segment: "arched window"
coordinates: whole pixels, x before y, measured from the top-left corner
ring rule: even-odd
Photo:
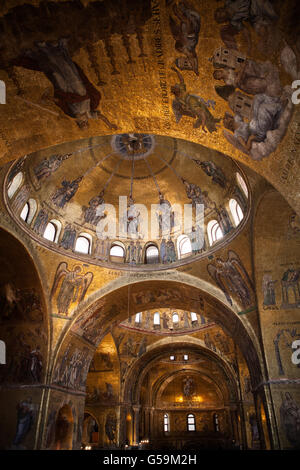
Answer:
[[[230,199],[229,203],[229,207],[234,220],[235,225],[238,226],[244,217],[243,212],[240,206],[235,199]]]
[[[27,222],[30,208],[29,207],[29,203],[27,202],[24,206],[20,214],[20,218],[24,221]]]
[[[175,311],[172,316],[172,320],[173,324],[176,324],[176,326],[179,322],[179,317],[177,313]]]
[[[159,312],[157,312],[154,314],[153,323],[155,325],[160,325],[160,316]]]
[[[218,415],[216,412],[213,416],[213,420],[214,430],[215,432],[219,432],[220,428],[219,430],[219,422]]]
[[[61,229],[61,223],[57,220],[50,220],[46,227],[45,231],[43,235],[47,240],[57,243]]]
[[[75,247],[75,251],[81,253],[86,254],[90,254],[91,252],[92,237],[88,234],[83,233],[79,235],[76,241]]]
[[[177,247],[179,259],[180,259],[186,255],[191,253],[192,252],[192,248],[190,239],[188,236],[183,234],[184,235],[180,235],[177,240]]]
[[[152,264],[159,263],[159,251],[156,245],[152,245],[151,243],[146,249],[145,256],[145,260],[146,264]]]
[[[211,245],[218,240],[224,237],[220,226],[217,220],[210,220],[207,226],[207,232],[210,245]]]
[[[136,314],[135,319],[135,323],[141,323],[141,312],[140,312]]]
[[[110,256],[122,258],[124,259],[125,257],[125,250],[123,246],[119,243],[115,242],[111,247],[110,252]]]
[[[248,189],[246,184],[244,180],[240,174],[241,173],[236,173],[236,178],[239,185],[243,191],[246,197],[248,198]]]
[[[187,417],[187,430],[190,431],[194,431],[196,430],[195,415],[193,414],[188,414]]]
[[[44,238],[50,241],[54,242],[56,235],[56,226],[51,222],[49,222],[46,227],[45,231],[43,235]]]
[[[37,209],[37,204],[35,200],[30,198],[26,204],[24,206],[20,214],[20,218],[26,222],[28,224],[30,224],[32,221]]]
[[[191,312],[191,321],[194,322],[198,320],[197,315],[195,312]]]
[[[169,416],[168,414],[164,414],[164,432],[169,432],[170,430],[170,423]]]
[[[184,356],[183,354],[183,359],[184,361],[188,361],[189,357],[186,353]]]
[[[8,187],[7,194],[10,199],[11,199],[20,187],[23,181],[23,174],[24,173],[20,172],[16,174],[10,183]]]

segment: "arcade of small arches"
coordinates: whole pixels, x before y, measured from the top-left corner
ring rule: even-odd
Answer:
[[[238,171],[235,175],[237,185],[240,189],[239,195],[243,203],[243,209],[236,199],[232,197],[224,205],[228,207],[227,217],[230,221],[228,226],[221,224],[218,220],[211,218],[205,223],[204,230],[197,224],[189,234],[182,234],[176,235],[176,230],[172,230],[169,224],[172,216],[170,210],[166,215],[167,219],[166,224],[170,230],[160,236],[160,241],[144,241],[137,237],[128,237],[127,241],[111,240],[104,233],[100,236],[96,233],[80,232],[75,235],[71,244],[66,249],[71,250],[74,256],[86,255],[92,263],[102,262],[121,263],[136,265],[170,264],[186,259],[204,253],[207,257],[207,252],[221,241],[225,241],[229,234],[232,235],[231,231],[238,228],[245,217],[246,203],[249,193],[245,181]],[[11,206],[13,214],[18,216],[34,236],[39,235],[38,241],[42,243],[46,241],[47,246],[51,249],[56,245],[60,249],[65,247],[63,241],[63,228],[69,225],[68,221],[55,219],[48,216],[43,208],[38,212],[39,203],[27,193],[25,197],[26,202],[19,207],[16,215],[14,211],[14,201],[18,199],[18,194],[25,182],[25,175],[19,171],[9,182],[7,188],[8,202]],[[37,225],[41,211],[45,221]],[[98,250],[101,244],[101,251]]]

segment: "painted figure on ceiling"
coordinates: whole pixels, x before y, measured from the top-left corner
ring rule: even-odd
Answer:
[[[174,211],[171,211],[171,206],[170,202],[166,199],[164,198],[162,194],[160,194],[159,197],[159,208],[156,212],[159,228],[159,235],[160,237],[164,236],[168,236],[172,231],[174,227],[175,221],[175,215]]]
[[[14,211],[18,212],[19,211],[23,208],[30,196],[31,189],[30,188],[28,184],[24,184],[18,192],[12,203],[12,207]]]
[[[167,263],[171,263],[177,261],[177,257],[174,243],[170,237],[166,244],[166,259]]]
[[[62,109],[64,113],[75,119],[80,128],[87,128],[89,119],[100,119],[111,129],[116,129],[116,126],[109,121],[98,109],[101,98],[100,92],[92,85],[83,71],[72,59],[69,53],[67,45],[68,39],[60,39],[56,43],[44,42],[37,42],[32,50],[26,50],[22,56],[14,64],[28,69],[43,72],[53,85],[54,89],[54,102]]]
[[[80,182],[82,181],[83,177],[80,177],[72,181],[63,180],[61,184],[62,187],[57,189],[55,193],[53,194],[51,198],[53,202],[57,207],[64,208],[65,204],[71,200],[76,193],[79,187]]]
[[[104,209],[100,206],[105,203],[103,196],[104,196],[104,191],[101,191],[101,192],[98,196],[94,197],[89,201],[89,205],[88,207],[84,206],[82,208],[83,213],[84,223],[89,223],[93,225],[97,225],[100,220],[104,219],[106,216],[105,212],[104,214]]]
[[[39,344],[35,349],[31,350],[30,355],[30,371],[31,377],[34,383],[39,383],[41,382],[43,366],[43,358],[41,352]]]
[[[108,239],[98,239],[96,242],[94,254],[95,258],[100,259],[98,260],[106,261],[108,260],[111,244],[110,240]]]
[[[56,301],[58,312],[67,315],[71,303],[77,301],[80,303],[84,298],[93,278],[93,274],[89,272],[82,274],[82,268],[78,265],[74,266],[73,270],[68,270],[68,264],[64,262],[61,262],[58,267],[55,276],[51,292],[51,297],[53,297],[57,290],[60,283],[59,293]]]
[[[183,395],[187,398],[192,397],[195,393],[195,385],[194,381],[191,377],[187,376],[183,381]]]
[[[61,155],[52,155],[48,160],[47,158],[43,160],[34,168],[34,172],[36,176],[39,181],[42,181],[50,176],[60,167],[63,162],[64,161],[68,159],[72,154],[65,154]]]
[[[222,40],[226,46],[236,48],[237,46],[235,38],[241,30],[248,43],[248,51],[251,52],[251,36],[245,25],[246,22],[252,27],[260,37],[264,37],[265,41],[272,32],[272,25],[277,21],[278,17],[271,2],[268,0],[225,0],[224,5],[215,10],[215,21],[219,24],[227,24],[223,26],[220,32]]]
[[[142,264],[143,262],[142,256],[143,248],[139,240],[138,242],[137,240],[136,245],[136,264]]]
[[[285,271],[283,275],[281,280],[282,296],[282,303],[281,308],[300,308],[300,269],[289,268],[289,269]]]
[[[166,241],[163,237],[160,247],[160,258],[162,263],[165,264],[167,261],[167,252]]]
[[[227,185],[227,181],[226,177],[221,168],[211,161],[202,161],[195,159],[193,159],[194,162],[201,167],[202,170],[210,177],[211,177],[213,183],[216,184],[225,189]]]
[[[127,213],[125,217],[125,226],[124,228],[126,233],[128,237],[137,238],[139,235],[139,225],[141,221],[141,216],[139,211],[132,197],[130,195],[129,201],[129,205],[127,209]]]
[[[282,125],[282,116],[287,103],[282,101],[280,98],[271,97],[264,94],[254,96],[253,101],[250,121],[246,121],[241,115],[237,114],[233,117],[230,113],[226,113],[223,122],[226,129],[230,130],[232,134],[225,130],[224,135],[229,142],[237,148],[247,154],[250,154],[254,142],[260,143],[265,142],[268,136],[274,151],[278,143],[276,137],[272,138],[268,133],[279,129]]]
[[[198,224],[197,223],[196,227],[192,227],[192,231],[189,235],[189,238],[191,242],[192,254],[196,254],[200,253],[205,250],[205,240],[203,232]]]
[[[193,183],[190,183],[182,178],[182,181],[185,187],[186,193],[188,198],[192,200],[192,204],[195,208],[197,203],[199,205],[203,204],[204,206],[204,211],[214,207],[214,204],[209,197],[207,191],[202,191],[200,187]]]
[[[193,127],[198,128],[202,127],[202,129],[206,134],[206,128],[210,133],[217,132],[217,125],[220,121],[220,119],[214,117],[209,110],[210,106],[214,108],[215,103],[211,99],[207,102],[202,98],[194,94],[187,92],[185,83],[182,75],[176,68],[172,67],[172,70],[175,71],[179,79],[179,83],[177,83],[171,87],[171,92],[175,98],[173,99],[172,106],[177,124],[181,120],[182,116],[188,116],[194,118],[195,120]]]
[[[230,232],[233,228],[229,215],[225,208],[222,206],[221,205],[218,209],[217,206],[215,209],[216,211],[219,224],[224,235],[225,235]]]
[[[176,59],[176,64],[179,69],[184,70],[192,70],[197,75],[199,75],[198,68],[198,58],[195,50],[198,43],[201,24],[201,18],[199,13],[186,1],[180,1],[179,4],[174,4],[172,8],[173,17],[170,15],[169,20],[170,28],[173,36],[176,41],[175,46],[176,50],[184,55]]]
[[[131,241],[127,249],[127,257],[126,259],[129,264],[134,265],[136,264],[136,246],[134,242],[132,241]]]
[[[76,231],[72,226],[71,224],[67,224],[67,227],[66,225],[60,244],[60,246],[67,250],[71,249],[71,251],[74,247],[75,242],[76,238]]]
[[[280,62],[286,73],[288,73],[293,80],[296,80],[300,78],[300,33],[296,39],[291,45],[286,42],[280,54]]]
[[[47,212],[43,209],[41,209],[38,214],[33,226],[33,229],[37,234],[42,235],[43,235],[47,225],[48,220],[48,216]]]
[[[216,283],[224,293],[229,304],[232,305],[231,295],[236,296],[244,308],[250,307],[253,299],[253,285],[251,280],[238,255],[234,251],[230,250],[228,253],[227,261],[223,261],[221,258],[217,258],[215,264],[208,264],[207,269],[210,275],[215,281]]]
[[[277,308],[276,305],[276,299],[275,286],[278,281],[276,280],[272,280],[272,276],[269,274],[265,274],[263,277],[262,285],[263,295],[264,296],[263,305],[264,309],[268,309]]]
[[[147,346],[147,338],[148,337],[144,336],[141,342],[140,342],[138,351],[137,356],[140,357],[146,352]]]
[[[264,94],[274,97],[281,97],[283,90],[280,79],[278,67],[269,61],[263,62],[258,62],[248,58],[235,70],[226,66],[217,68],[213,73],[214,79],[223,81],[225,85],[235,87],[233,88],[238,88],[244,92],[251,95]]]

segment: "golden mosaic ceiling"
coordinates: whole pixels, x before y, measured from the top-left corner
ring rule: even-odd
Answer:
[[[196,142],[226,154],[244,163],[266,177],[286,198],[295,209],[299,209],[298,185],[299,165],[295,156],[299,143],[299,110],[292,100],[292,83],[299,75],[299,4],[298,0],[254,2],[253,10],[243,10],[243,2],[219,2],[164,0],[121,0],[113,2],[109,0],[42,0],[5,0],[0,5],[0,79],[5,82],[7,90],[7,104],[1,107],[0,126],[0,152],[2,164],[17,157],[61,143],[116,133],[146,133],[172,136]]]
[[[78,254],[83,251],[76,249],[75,242],[81,235],[92,242],[93,248],[87,252],[89,260],[96,263],[103,261],[120,261],[107,256],[113,242],[129,251],[128,263],[134,265],[144,264],[145,251],[149,242],[159,249],[165,243],[172,244],[172,259],[165,261],[174,263],[179,261],[178,244],[184,234],[190,238],[192,245],[187,252],[191,255],[204,256],[215,247],[209,244],[206,233],[208,224],[215,220],[219,223],[222,236],[219,243],[228,243],[244,226],[250,208],[251,192],[245,174],[233,160],[217,152],[202,146],[177,139],[149,134],[134,133],[105,136],[72,142],[25,156],[14,164],[8,172],[5,185],[7,190],[6,201],[11,214],[24,231],[40,243],[54,250]],[[240,224],[236,224],[230,211],[229,202],[233,197],[238,203],[244,216]],[[57,232],[55,238],[48,238],[45,231],[49,222],[55,225]],[[131,246],[135,251],[135,260],[130,260]],[[19,177],[19,186],[15,188]],[[192,215],[190,219],[188,209]],[[24,214],[27,205],[28,211]]]

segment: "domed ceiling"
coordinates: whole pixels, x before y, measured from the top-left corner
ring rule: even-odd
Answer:
[[[90,263],[104,263],[126,267],[152,269],[154,264],[166,267],[171,264],[187,262],[193,258],[204,256],[221,243],[226,243],[241,230],[247,217],[250,197],[245,178],[241,170],[233,160],[217,152],[198,145],[177,139],[147,134],[116,134],[72,142],[26,156],[14,163],[7,175],[5,196],[10,213],[26,232],[38,242],[49,248],[80,259],[88,257]],[[237,202],[242,214],[241,221],[235,221],[229,202],[232,198]],[[219,234],[213,242],[207,238],[208,225],[215,223]]]
[[[292,86],[299,76],[299,1],[262,0],[254,2],[250,10],[246,1],[153,0],[1,0],[0,5],[0,77],[7,90],[6,105],[1,107],[0,123],[0,160],[2,164],[32,152],[66,142],[115,133],[146,132],[190,140],[222,152],[247,165],[266,178],[277,189],[283,193],[293,207],[299,205],[298,188],[299,167],[294,155],[299,145],[299,108],[292,96],[299,96]]]

